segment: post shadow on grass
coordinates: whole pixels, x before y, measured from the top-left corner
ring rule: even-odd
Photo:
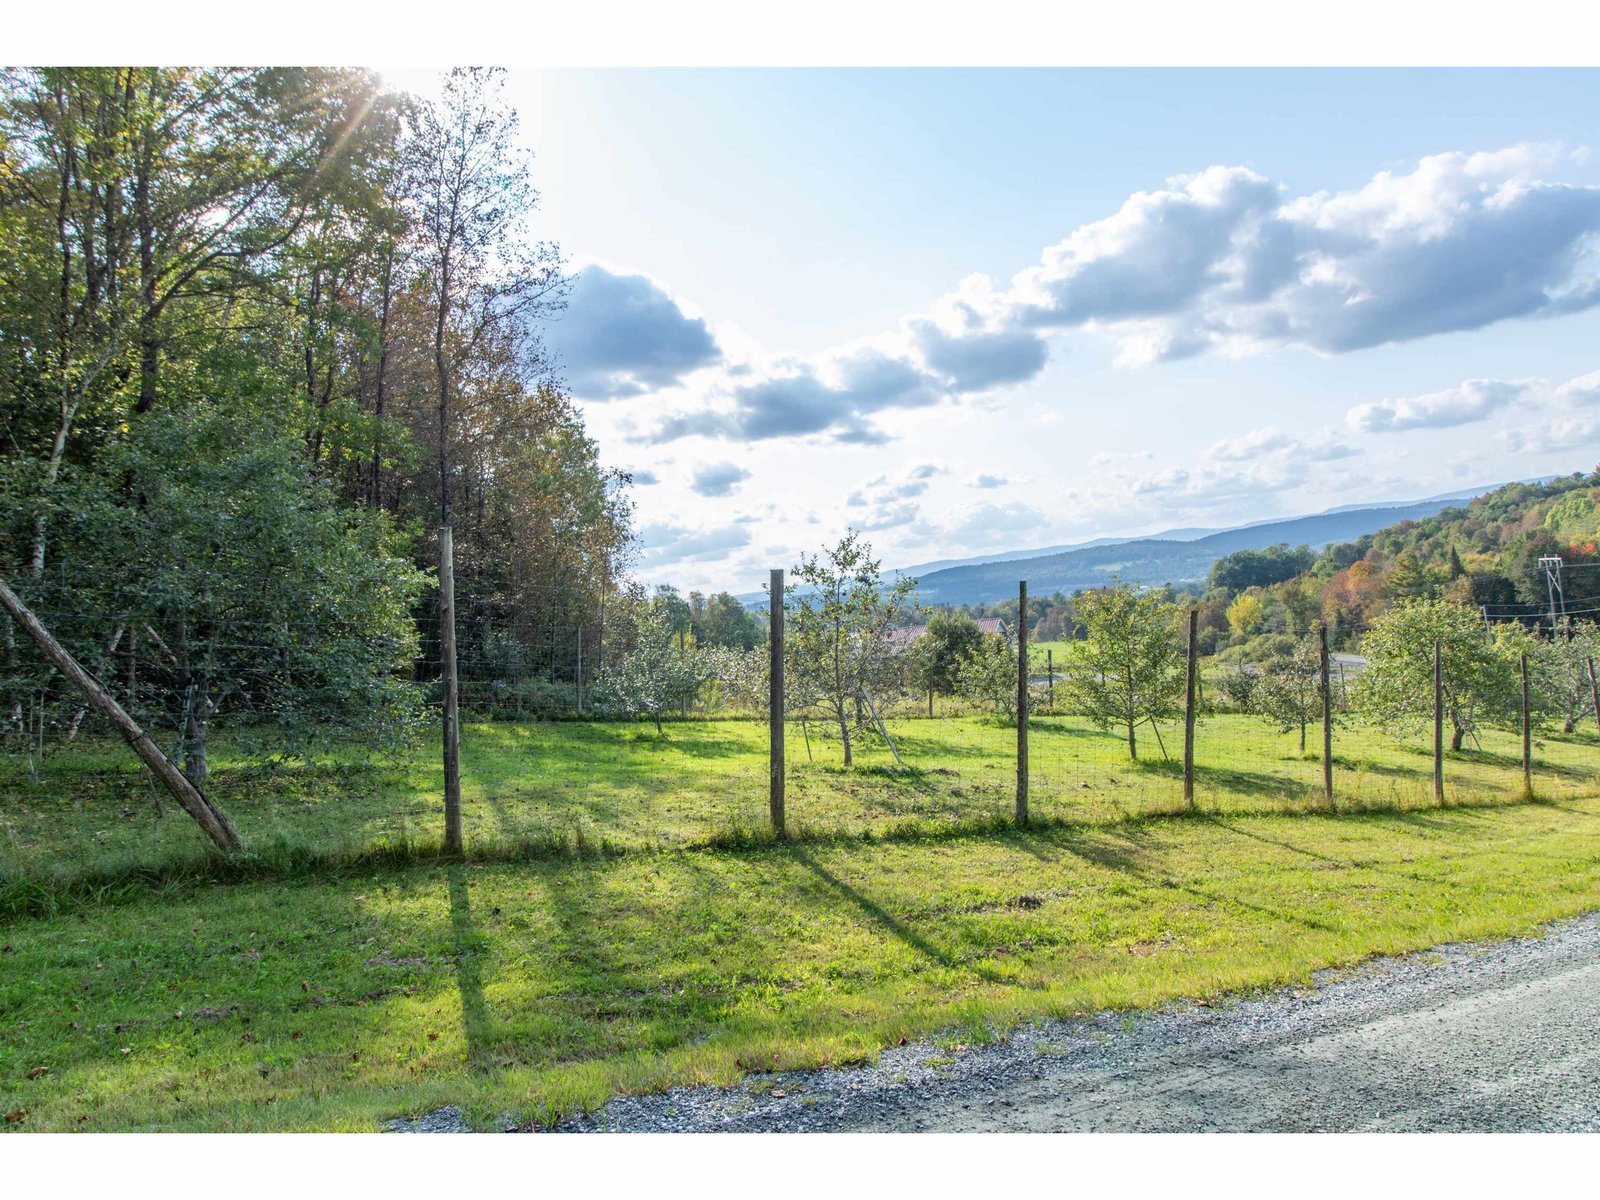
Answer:
[[[452,937],[452,951],[455,965],[456,981],[461,1001],[463,1029],[470,1065],[482,1066],[492,1044],[491,1018],[483,995],[480,960],[485,941],[474,925],[467,882],[467,866],[457,861],[446,866]]]
[[[1003,982],[986,963],[965,963],[921,934],[863,892],[832,873],[803,848],[795,847],[789,851],[792,858],[836,892],[853,903],[870,918],[893,936],[934,963],[956,972],[969,972],[989,982]]]
[[[1194,769],[1198,793],[1202,795],[1208,789],[1226,790],[1253,796],[1267,795],[1295,799],[1321,798],[1321,787],[1292,777],[1230,766],[1221,766],[1196,763]],[[1133,767],[1138,773],[1181,779],[1183,770],[1182,761],[1142,760]]]
[[[1110,830],[1100,834],[1081,832],[1048,831],[1036,828],[1015,831],[1005,839],[1045,864],[1059,862],[1061,854],[1046,853],[1046,846],[1056,847],[1062,852],[1112,871],[1136,874],[1143,852],[1136,844],[1147,836],[1137,827],[1116,830],[1114,836],[1129,844],[1129,849],[1121,849],[1100,839],[1113,836]]]
[[[1403,870],[1350,859],[1338,859],[1282,840],[1249,831],[1218,817],[1206,817],[1209,823],[1234,835],[1277,847],[1337,867],[1347,869],[1361,868],[1383,875],[1437,885],[1449,885],[1453,882],[1446,876],[1424,874],[1414,870]],[[1453,809],[1449,817],[1430,812],[1406,811],[1389,811],[1365,815],[1388,822],[1419,827],[1429,832],[1446,832],[1459,833],[1461,820],[1482,820],[1485,813],[1464,809]]]

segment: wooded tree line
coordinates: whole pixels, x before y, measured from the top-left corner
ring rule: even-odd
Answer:
[[[631,512],[625,477],[603,469],[539,333],[559,313],[567,281],[560,252],[532,233],[537,194],[495,71],[453,71],[438,102],[387,93],[372,73],[346,69],[47,68],[0,72],[0,572],[86,666],[111,681],[132,707],[183,731],[185,769],[203,780],[207,720],[235,711],[285,745],[343,731],[393,737],[417,718],[432,642],[434,530],[445,519],[454,525],[460,636],[468,659],[534,646],[549,625],[597,621],[627,562]],[[3,722],[8,736],[74,735],[83,718],[77,701],[52,680],[6,624]]]

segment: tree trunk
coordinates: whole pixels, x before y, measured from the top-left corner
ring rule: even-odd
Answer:
[[[1130,760],[1137,761],[1137,750],[1135,728],[1135,723],[1130,719],[1127,724],[1127,738]]]
[[[1452,733],[1450,747],[1452,751],[1461,751],[1465,732],[1460,726],[1455,726]]]
[[[139,352],[139,393],[134,411],[141,414],[151,412],[155,403],[160,354],[156,307],[155,231],[150,198],[154,130],[147,125],[141,132],[141,146],[134,191],[134,213],[138,239],[140,303],[137,337]],[[148,99],[153,105],[155,84],[153,75]]]
[[[1302,714],[1299,727],[1299,745],[1300,753],[1304,755],[1306,748],[1306,720]]]
[[[182,769],[184,774],[197,789],[207,782],[209,775],[207,744],[208,722],[214,708],[207,694],[207,681],[202,677],[197,681],[188,709],[184,734],[185,755]]]
[[[387,367],[393,267],[393,250],[386,256],[378,334],[379,341],[374,412],[378,420],[375,434],[372,463],[372,484],[371,503],[374,508],[382,509],[382,421],[386,414],[387,394]]]
[[[848,722],[844,708],[841,704],[838,717],[843,747],[843,763],[847,767],[852,765],[852,749]]]

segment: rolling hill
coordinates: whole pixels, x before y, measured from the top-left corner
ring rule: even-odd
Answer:
[[[1082,546],[1055,553],[964,564],[920,574],[917,596],[923,604],[970,604],[992,602],[1015,596],[1018,579],[1028,579],[1031,594],[1041,595],[1059,590],[1066,592],[1108,584],[1116,579],[1139,584],[1178,583],[1203,580],[1217,559],[1238,550],[1259,549],[1279,543],[1318,547],[1350,540],[1399,522],[1432,516],[1468,497],[1455,494],[1401,505],[1337,509],[1314,515],[1260,523],[1209,533],[1196,538],[1155,537]]]

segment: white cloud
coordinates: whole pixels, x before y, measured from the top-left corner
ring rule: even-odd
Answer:
[[[746,526],[739,524],[703,529],[693,529],[671,522],[648,524],[638,531],[644,566],[651,568],[686,562],[704,563],[722,560],[751,542],[751,534]]]
[[[1570,408],[1583,408],[1600,404],[1600,371],[1595,371],[1568,381],[1553,390],[1550,398],[1560,405]]]
[[[1389,399],[1352,408],[1346,416],[1350,429],[1363,433],[1394,432],[1425,428],[1436,429],[1466,424],[1485,419],[1523,396],[1530,388],[1529,381],[1469,380],[1450,388],[1416,397]]]
[[[722,362],[722,352],[703,318],[688,316],[681,303],[644,275],[616,273],[593,263],[579,269],[561,317],[548,326],[547,337],[573,394],[582,399],[601,400],[635,395],[681,383],[689,373]]]
[[[691,489],[701,496],[711,498],[725,497],[731,494],[738,485],[751,477],[751,472],[731,462],[705,464],[694,471],[691,480]]]
[[[1437,154],[1404,171],[1382,171],[1352,190],[1290,197],[1287,186],[1244,167],[1214,166],[1129,197],[1116,213],[1073,230],[1003,288],[978,275],[884,335],[809,358],[731,362],[644,437],[657,443],[694,435],[743,441],[820,436],[842,444],[882,444],[890,436],[872,420],[877,414],[972,397],[1036,377],[1048,362],[1047,336],[1066,329],[1099,330],[1115,342],[1118,363],[1133,365],[1203,354],[1238,356],[1291,346],[1331,355],[1514,319],[1577,312],[1600,302],[1600,188],[1551,182],[1544,177],[1562,160],[1557,147],[1521,145],[1490,152]],[[672,381],[720,356],[714,340],[686,327],[673,302],[653,297],[641,307],[684,335],[685,345],[663,336],[660,362],[622,371],[623,387],[642,386],[649,368]],[[1418,410],[1395,409],[1385,425],[1385,403],[1363,407],[1360,428],[1407,428]],[[1446,401],[1441,401],[1424,419],[1443,419]],[[616,337],[618,356],[629,343]]]

